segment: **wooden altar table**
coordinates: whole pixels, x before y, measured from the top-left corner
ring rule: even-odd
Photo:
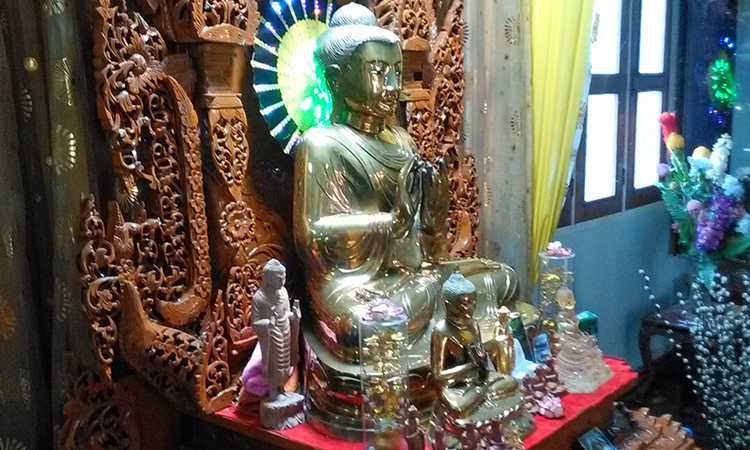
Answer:
[[[605,357],[605,361],[613,370],[614,376],[593,394],[568,394],[561,399],[567,413],[564,419],[550,420],[536,415],[536,429],[524,442],[526,450],[565,450],[571,448],[577,437],[593,426],[602,427],[610,416],[613,406],[613,402],[635,386],[637,374],[621,359]],[[203,419],[221,427],[283,450],[362,450],[362,444],[339,441],[325,437],[318,433],[307,423],[289,430],[277,431],[267,430],[260,427],[260,418],[256,415],[246,415],[230,407]]]

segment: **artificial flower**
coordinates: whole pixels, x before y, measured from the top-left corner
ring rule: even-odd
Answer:
[[[692,154],[692,157],[697,159],[698,158],[706,158],[710,157],[711,151],[707,147],[703,146],[700,146],[695,148]]]
[[[554,242],[550,242],[544,252],[545,255],[559,257],[572,255],[572,249],[568,248],[564,248],[559,240]]]
[[[705,172],[713,168],[713,165],[708,157],[688,157],[687,159],[690,166],[690,171],[689,176],[692,177],[698,175],[698,173]]]
[[[670,172],[670,166],[664,163],[660,163],[657,167],[657,173],[659,177],[659,178],[663,178],[667,176]]]
[[[685,142],[684,137],[674,132],[670,134],[665,142],[668,149],[672,150],[676,149],[680,149],[684,148]]]
[[[708,171],[707,175],[717,183],[721,183],[726,172],[728,165],[729,158],[733,145],[731,137],[729,134],[723,134],[713,146],[713,151],[711,154],[710,159],[713,165],[713,169]]]
[[[703,209],[703,205],[700,201],[696,200],[691,200],[687,203],[686,208],[688,212],[694,215],[701,211]]]
[[[386,321],[391,320],[403,313],[403,309],[397,306],[388,300],[384,299],[377,299],[369,302],[365,313],[362,320],[369,321]]]
[[[744,186],[736,177],[729,175],[725,175],[724,180],[722,184],[722,188],[725,194],[733,196],[738,200],[742,200],[744,198],[745,190]]]
[[[738,222],[736,226],[736,231],[746,236],[750,235],[750,214],[746,213]]]
[[[711,214],[702,214],[699,220],[696,232],[697,233],[695,245],[696,249],[702,251],[712,251],[718,249],[730,222],[732,211],[735,207],[736,201],[733,197],[725,194],[718,189],[714,189],[714,194],[710,202],[708,210]]]
[[[677,133],[676,116],[676,112],[665,112],[660,115],[659,121],[661,125],[664,142],[666,143],[669,136],[673,133]]]

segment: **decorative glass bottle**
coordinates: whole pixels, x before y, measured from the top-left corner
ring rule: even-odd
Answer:
[[[405,446],[403,421],[408,405],[408,328],[407,318],[402,309],[385,299],[375,299],[370,302],[366,311],[359,322],[360,348],[360,363],[362,390],[363,439],[365,450],[397,450]]]
[[[556,339],[556,317],[558,312],[555,299],[559,290],[574,292],[574,267],[575,253],[570,248],[563,248],[559,242],[549,243],[546,250],[539,252],[538,264],[539,284],[539,292],[537,308],[539,309],[540,321],[539,334],[544,333],[548,337],[550,349],[554,355],[557,346]]]

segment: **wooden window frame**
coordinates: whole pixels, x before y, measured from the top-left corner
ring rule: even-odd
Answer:
[[[618,95],[618,109],[615,195],[589,202],[584,201],[586,138],[586,120],[575,164],[574,177],[568,191],[559,226],[565,226],[598,218],[659,201],[661,197],[657,188],[650,186],[638,189],[634,189],[637,96],[639,92],[658,91],[662,93],[662,110],[673,109],[679,110],[682,104],[679,86],[684,74],[679,61],[684,59],[684,42],[676,38],[684,28],[685,10],[685,1],[667,1],[664,49],[664,71],[659,74],[643,74],[639,72],[641,9],[643,0],[622,0],[620,68],[618,74],[592,74],[589,95],[614,94]],[[665,161],[667,156],[666,148],[662,141],[659,161]]]

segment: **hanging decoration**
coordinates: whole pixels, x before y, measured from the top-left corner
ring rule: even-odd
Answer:
[[[729,36],[725,36],[719,39],[719,50],[715,59],[708,65],[707,78],[707,84],[710,101],[709,112],[716,120],[718,124],[722,125],[727,124],[730,119],[731,112],[736,96],[736,86],[734,76],[735,41]]]
[[[326,86],[324,75],[314,62],[313,55],[317,47],[317,38],[327,29],[334,5],[325,0],[277,0],[269,2],[266,12],[261,16],[261,24],[255,41],[252,65],[254,69],[254,86],[258,95],[261,111],[269,126],[271,134],[281,143],[285,153],[289,153],[304,131],[328,122],[332,107],[330,94]]]

